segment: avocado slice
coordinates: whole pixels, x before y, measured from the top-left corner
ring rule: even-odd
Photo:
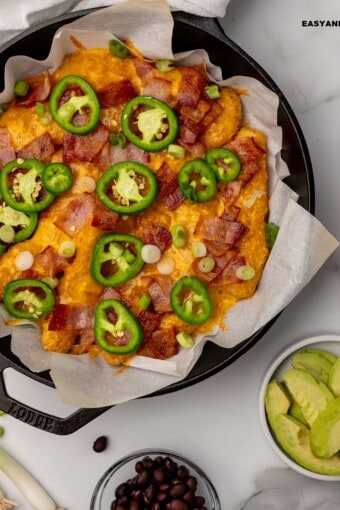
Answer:
[[[299,406],[309,426],[312,426],[320,411],[326,408],[329,402],[335,398],[333,394],[324,383],[316,379],[309,373],[303,370],[293,368],[286,371],[283,375],[283,379],[286,386],[293,399]]]
[[[308,424],[303,414],[299,405],[293,399],[293,401],[289,409],[288,414],[297,420],[301,423],[307,426],[308,426]]]
[[[331,371],[330,371],[328,383],[329,388],[332,390],[336,397],[340,396],[340,356],[332,367]]]
[[[332,353],[329,352],[321,349],[310,348],[308,349],[307,349],[303,352],[313,353],[318,355],[324,358],[332,364],[332,365],[337,361],[338,357]]]
[[[329,403],[325,409],[320,412],[311,429],[310,436],[310,444],[313,454],[318,457],[324,459],[329,459],[340,450],[340,396]]]
[[[322,356],[317,352],[303,351],[295,354],[292,359],[292,366],[295,368],[304,370],[310,373],[316,378],[320,380],[327,385],[328,381],[329,374],[333,366],[334,365],[323,356]]]
[[[301,466],[311,471],[332,476],[340,475],[340,457],[335,455],[329,459],[321,459],[315,456],[312,451],[310,445],[310,432],[308,428],[292,417],[285,414],[277,414],[273,423],[273,431],[279,444],[288,455]]]
[[[267,386],[264,399],[267,418],[271,427],[274,419],[277,414],[283,413],[283,414],[287,413],[291,405],[291,401],[287,393],[282,386],[277,380],[272,379]]]

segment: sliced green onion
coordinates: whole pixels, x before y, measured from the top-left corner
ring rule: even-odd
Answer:
[[[31,474],[2,448],[0,448],[0,468],[12,481],[22,493],[32,508],[36,510],[56,510],[59,508],[49,495]]]
[[[184,348],[188,349],[193,347],[194,345],[194,341],[193,339],[187,332],[183,331],[176,335],[176,339],[180,345]]]
[[[29,251],[23,251],[16,256],[15,263],[16,267],[20,270],[23,271],[27,270],[31,268],[34,262],[34,258],[33,254]]]
[[[204,273],[206,273],[211,272],[215,265],[215,262],[213,258],[209,257],[204,257],[199,261],[198,266],[199,270]]]
[[[161,256],[161,251],[159,247],[155,245],[149,244],[147,244],[142,247],[141,254],[143,261],[147,263],[156,263],[160,260]]]
[[[183,159],[185,156],[185,148],[179,145],[174,144],[170,144],[167,150],[170,155],[178,159]]]
[[[58,278],[54,277],[45,277],[41,280],[43,281],[53,289],[56,288],[59,282]]]
[[[115,39],[113,39],[109,41],[109,50],[112,55],[116,56],[121,59],[123,59],[127,57],[129,52],[128,48],[123,44],[119,41]]]
[[[15,231],[13,227],[9,225],[2,225],[0,228],[0,241],[4,242],[5,243],[11,243],[14,241],[15,235]]]
[[[182,248],[186,246],[188,241],[188,234],[186,229],[184,225],[180,224],[176,224],[178,225],[174,225],[171,229],[172,241],[175,247],[178,248]]]
[[[239,266],[236,271],[236,277],[240,279],[241,280],[246,281],[252,279],[255,275],[255,270],[252,266],[248,265],[241,265],[243,266]]]
[[[156,61],[155,65],[158,70],[162,72],[168,72],[172,70],[173,68],[173,63],[171,60],[167,59],[164,59]]]
[[[207,96],[211,99],[215,99],[220,97],[220,93],[219,88],[217,84],[213,84],[215,85],[209,85],[204,88],[204,90]]]
[[[63,257],[66,258],[70,258],[74,256],[76,249],[76,244],[72,241],[64,241],[59,247],[58,254]]]
[[[143,310],[146,310],[149,306],[151,302],[151,296],[147,293],[143,293],[138,302],[139,307]]]
[[[267,247],[272,248],[276,240],[277,236],[279,232],[279,226],[273,222],[269,222],[265,227],[265,238],[267,246]]]
[[[164,256],[157,264],[157,269],[159,273],[163,275],[167,275],[171,274],[174,270],[175,268],[175,264],[174,260],[170,257],[168,256]]]
[[[109,138],[109,140],[110,144],[115,145],[120,145],[120,147],[125,148],[127,143],[127,141],[125,135],[122,133],[110,133]]]
[[[24,80],[20,80],[16,82],[13,88],[13,92],[15,96],[20,97],[25,97],[27,94],[29,90],[29,84]]]
[[[207,249],[204,243],[202,242],[194,241],[192,244],[192,252],[195,257],[205,257],[207,253]]]
[[[39,117],[43,117],[45,113],[45,109],[44,104],[40,102],[36,102],[35,109],[36,113]]]

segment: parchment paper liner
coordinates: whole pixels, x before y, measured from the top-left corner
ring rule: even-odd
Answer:
[[[270,204],[270,220],[280,224],[279,235],[267,263],[255,296],[251,299],[240,301],[229,312],[225,321],[229,329],[222,333],[217,327],[210,335],[197,337],[194,349],[181,350],[179,354],[165,361],[136,356],[128,369],[121,371],[121,367],[113,367],[101,358],[91,359],[86,355],[77,356],[44,351],[39,340],[40,333],[34,325],[28,323],[12,328],[0,324],[0,337],[12,334],[11,350],[33,372],[50,369],[51,376],[62,399],[65,403],[79,407],[99,407],[116,404],[148,394],[182,379],[187,375],[200,356],[205,342],[209,340],[223,347],[230,348],[248,338],[279,313],[304,287],[338,246],[338,241],[309,213],[296,203],[297,195],[280,180],[290,173],[280,155],[282,140],[281,128],[277,124],[278,97],[254,78],[238,76],[222,81],[221,71],[210,63],[207,53],[203,49],[172,56],[171,47],[173,20],[166,1],[130,1],[100,10],[65,26],[54,38],[49,55],[45,61],[38,61],[24,56],[12,57],[7,63],[5,69],[5,88],[0,97],[0,104],[10,100],[14,83],[19,79],[57,68],[66,54],[76,50],[70,40],[71,34],[86,47],[105,47],[113,35],[122,38],[129,37],[147,58],[170,58],[189,65],[207,61],[209,74],[220,84],[248,90],[250,96],[242,96],[245,121],[250,121],[251,127],[261,130],[267,137]],[[6,313],[2,308],[1,312],[5,317]]]

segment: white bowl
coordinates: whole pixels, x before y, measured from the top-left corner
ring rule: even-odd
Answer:
[[[301,474],[315,479],[327,481],[340,481],[340,476],[326,475],[311,471],[301,466],[286,453],[282,449],[274,437],[267,420],[264,402],[266,389],[269,382],[274,378],[281,382],[284,371],[291,367],[291,361],[294,354],[309,348],[319,348],[330,352],[336,355],[340,355],[340,335],[322,335],[307,338],[299,341],[291,345],[279,354],[272,362],[267,369],[260,387],[259,402],[259,412],[261,425],[265,435],[270,445],[275,452],[288,466]]]

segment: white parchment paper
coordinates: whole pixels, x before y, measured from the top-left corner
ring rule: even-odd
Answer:
[[[248,91],[249,95],[242,95],[244,121],[249,121],[251,126],[264,132],[267,138],[270,204],[270,220],[280,225],[280,232],[266,265],[255,296],[251,299],[240,301],[228,314],[225,320],[228,330],[223,333],[216,328],[210,335],[196,338],[195,347],[189,350],[182,350],[175,356],[165,361],[136,356],[129,368],[113,367],[101,358],[90,359],[87,354],[78,356],[44,351],[39,340],[40,332],[33,324],[24,324],[11,329],[0,322],[0,337],[12,334],[11,349],[29,369],[35,372],[50,369],[51,376],[62,399],[68,404],[80,407],[100,407],[119,403],[148,394],[184,378],[199,359],[205,342],[209,340],[223,347],[233,347],[249,337],[279,313],[307,284],[339,244],[320,222],[298,204],[296,193],[283,183],[282,179],[290,173],[280,154],[283,133],[277,123],[278,97],[258,81],[252,78],[239,76],[223,81],[220,70],[209,63],[209,55],[201,48],[196,51],[173,56],[171,49],[173,21],[167,2],[162,0],[129,0],[124,3],[100,10],[64,27],[54,38],[48,58],[44,61],[38,61],[22,56],[10,58],[5,69],[5,89],[0,95],[0,105],[11,98],[13,85],[16,80],[57,68],[65,55],[76,50],[70,39],[71,34],[86,47],[106,47],[109,40],[115,37],[132,39],[139,50],[148,58],[170,58],[189,65],[206,61],[211,77],[219,83]],[[5,318],[6,313],[0,309]]]

